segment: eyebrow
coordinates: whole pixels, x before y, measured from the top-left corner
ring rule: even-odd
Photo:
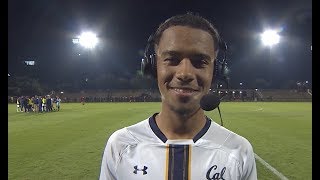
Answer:
[[[167,50],[163,52],[162,51],[161,55],[166,56],[166,55],[175,56],[179,56],[183,53],[181,53],[177,51]],[[196,52],[198,53],[189,53],[188,57],[189,55],[189,57],[192,56],[190,57],[194,56],[192,57],[196,56],[200,56],[206,59],[207,59],[211,60],[212,58],[207,54]]]
[[[177,51],[165,50],[167,51],[162,52],[161,55],[170,55],[173,56],[180,55],[182,54]]]

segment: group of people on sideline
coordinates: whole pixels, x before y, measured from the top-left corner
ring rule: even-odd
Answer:
[[[17,112],[45,112],[58,111],[60,110],[60,106],[61,100],[59,96],[53,96],[51,97],[50,95],[42,96],[36,96],[38,95],[30,97],[31,96],[22,96],[17,98],[16,100],[17,108]]]

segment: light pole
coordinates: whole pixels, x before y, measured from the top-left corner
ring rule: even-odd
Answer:
[[[80,35],[73,39],[72,40],[73,43],[76,44],[80,44],[82,46],[87,50],[91,50],[95,48],[99,41],[95,33],[91,32],[87,31],[89,32],[84,32],[80,34]],[[86,71],[84,71],[83,74],[84,75],[83,79],[84,87],[85,87],[88,81],[88,79]],[[89,58],[88,51],[87,53],[87,59]],[[82,53],[78,53],[79,57],[81,54]],[[84,66],[86,67],[89,65],[87,64]]]
[[[261,40],[263,44],[264,45],[269,47],[270,58],[271,60],[271,51],[272,47],[280,42],[280,37],[277,30],[273,30],[270,29],[266,30],[262,33],[261,34]]]
[[[75,44],[79,44],[85,48],[88,49],[92,49],[97,45],[99,41],[95,33],[89,32],[84,32],[76,38],[75,38],[71,41]]]
[[[272,62],[272,54],[271,56],[272,51],[272,47],[280,42],[280,37],[277,30],[268,29],[266,30],[262,33],[261,34],[261,40],[263,44],[264,45],[269,47],[269,58],[271,64]],[[272,73],[269,73],[270,77],[269,77],[272,84]]]

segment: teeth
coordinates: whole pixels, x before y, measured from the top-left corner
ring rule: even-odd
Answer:
[[[182,89],[174,88],[175,91],[183,93],[191,93],[195,91],[188,89]]]

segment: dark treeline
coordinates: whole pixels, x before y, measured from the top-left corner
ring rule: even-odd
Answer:
[[[37,78],[33,78],[32,76],[12,76],[8,77],[8,95],[16,96],[27,95],[42,94],[46,94],[52,91],[61,92],[59,91],[77,92],[83,90],[115,89],[156,89],[157,87],[156,81],[154,79],[143,77],[139,74],[130,78],[131,77],[116,77],[115,75],[109,74],[102,75],[93,77],[80,77],[72,79],[67,77],[63,79],[58,79],[50,78],[48,81]]]

